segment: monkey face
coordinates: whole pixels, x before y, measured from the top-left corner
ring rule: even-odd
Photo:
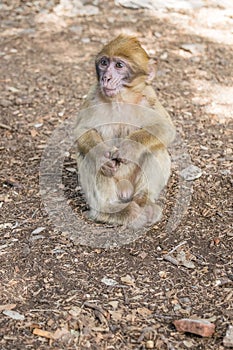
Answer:
[[[131,71],[129,66],[126,61],[121,58],[117,57],[111,58],[107,56],[102,56],[96,63],[96,69],[99,83],[102,94],[107,97],[113,97],[117,95],[121,91],[122,87],[128,83],[131,75]]]

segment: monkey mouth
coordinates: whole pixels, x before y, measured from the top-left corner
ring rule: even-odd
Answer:
[[[119,89],[115,88],[110,88],[112,89],[108,88],[103,88],[103,93],[104,91],[105,96],[109,97],[113,97],[117,95],[119,91]]]
[[[117,89],[112,89],[104,88],[104,92],[107,97],[112,97],[116,95],[117,93]]]

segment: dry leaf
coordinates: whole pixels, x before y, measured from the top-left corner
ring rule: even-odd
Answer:
[[[109,311],[110,314],[112,319],[116,322],[120,321],[122,318],[122,310],[118,311]]]
[[[119,302],[117,301],[110,301],[109,304],[110,305],[112,306],[115,311],[118,307]]]
[[[129,275],[125,275],[127,276],[121,277],[121,281],[126,284],[129,285],[134,286],[135,284],[135,280]]]
[[[38,135],[38,132],[34,129],[33,128],[30,132],[32,137],[34,138],[34,137]]]
[[[63,337],[72,337],[72,336],[67,328],[63,328],[59,329],[59,328],[54,332],[53,337],[53,339],[61,339]]]
[[[137,308],[137,313],[142,316],[144,316],[144,317],[152,314],[152,311],[145,307],[140,307],[142,308]]]
[[[194,263],[190,260],[192,257],[192,255],[189,256],[184,250],[181,250],[177,255],[176,257],[179,263],[185,267],[192,269],[196,268],[195,267]]]
[[[80,307],[78,307],[74,306],[71,310],[68,311],[70,315],[73,315],[71,316],[76,317],[80,315],[82,310]]]

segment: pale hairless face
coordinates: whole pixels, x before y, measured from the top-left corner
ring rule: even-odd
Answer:
[[[131,71],[129,66],[126,61],[121,58],[116,57],[110,58],[106,56],[102,56],[99,60],[96,65],[97,75],[98,75],[101,91],[105,96],[109,97],[113,97],[117,95],[120,91],[122,87],[128,83],[131,75]]]

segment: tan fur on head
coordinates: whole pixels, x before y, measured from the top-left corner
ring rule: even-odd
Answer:
[[[101,56],[105,55],[109,57],[117,57],[126,58],[131,65],[134,70],[143,70],[144,74],[148,74],[148,69],[149,57],[145,50],[142,47],[140,43],[136,37],[123,34],[120,34],[119,36],[110,42],[101,50],[97,56],[97,61]]]

